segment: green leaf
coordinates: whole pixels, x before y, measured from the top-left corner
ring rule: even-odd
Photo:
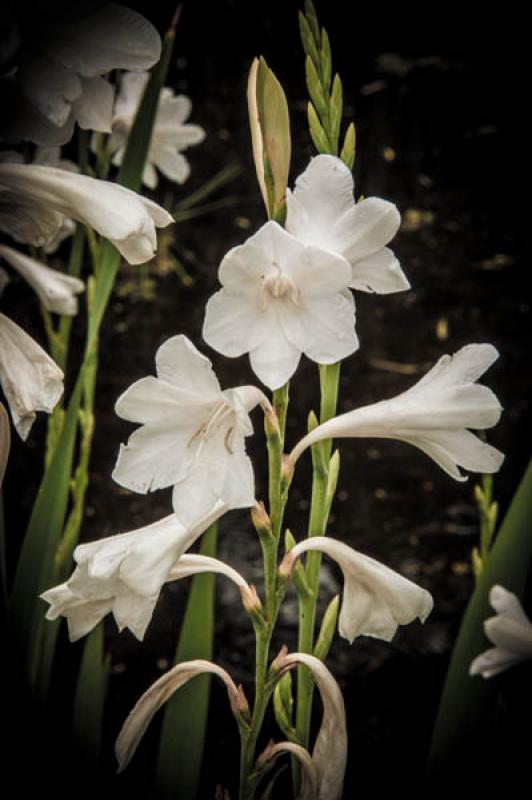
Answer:
[[[305,65],[306,81],[309,95],[322,121],[325,121],[328,117],[328,104],[327,99],[324,94],[322,85],[317,71],[311,58],[308,55],[305,60]]]
[[[342,84],[339,75],[336,74],[333,82],[330,107],[329,123],[330,127],[330,139],[335,154],[337,153],[343,109],[343,97]]]
[[[348,127],[345,135],[344,142],[340,156],[341,160],[345,163],[348,168],[352,171],[355,160],[355,151],[356,133],[353,121]]]
[[[84,642],[83,651],[73,705],[72,730],[74,743],[78,752],[90,766],[95,766],[101,756],[104,711],[107,686],[108,670],[104,655],[104,627],[102,621],[89,635]]]
[[[325,612],[320,629],[319,635],[314,648],[313,655],[323,661],[326,659],[333,641],[336,631],[340,600],[339,595],[336,595],[330,602]]]
[[[493,616],[493,611],[489,603],[489,593],[492,586],[498,584],[522,597],[532,554],[532,465],[531,461],[508,510],[493,546],[478,578],[476,586],[465,613],[453,651],[435,725],[428,767],[433,775],[441,773],[464,749],[480,724],[484,714],[489,711],[491,699],[498,683],[494,679],[486,680],[479,676],[469,676],[469,667],[474,658],[491,645],[484,635],[483,624],[488,617]]]
[[[332,73],[332,58],[330,44],[328,35],[325,29],[322,29],[321,34],[321,50],[320,55],[322,80],[325,91],[330,91]]]
[[[326,134],[321,124],[314,108],[310,101],[307,108],[309,128],[312,140],[319,153],[326,154],[331,153],[331,148]]]
[[[157,765],[157,797],[175,800],[193,800],[198,797],[208,713],[211,678],[207,675],[201,675],[175,693],[165,706]],[[205,573],[193,578],[176,653],[174,664],[193,659],[212,659],[214,621],[215,574]],[[217,526],[213,525],[203,536],[200,553],[209,556],[216,556]]]
[[[318,50],[317,42],[313,34],[308,21],[302,12],[299,12],[299,24],[301,40],[305,54],[311,58],[317,70],[320,70],[320,54]]]

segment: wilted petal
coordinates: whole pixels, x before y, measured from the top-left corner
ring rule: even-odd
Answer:
[[[0,255],[29,283],[39,296],[44,307],[49,311],[72,316],[78,313],[78,301],[76,295],[84,291],[84,283],[79,279],[52,269],[32,258],[22,253],[4,245],[0,245]]]
[[[308,751],[302,746],[292,742],[286,741],[275,743],[271,741],[257,759],[257,765],[261,770],[266,769],[272,766],[280,755],[287,753],[293,756],[299,761],[301,768],[301,785],[296,800],[318,800],[319,794],[319,777],[317,769]]]
[[[101,77],[86,78],[82,77],[81,82],[82,90],[81,94],[72,104],[72,112],[80,128],[99,132],[110,133],[111,129],[114,97],[114,89],[108,81]]]
[[[115,752],[119,765],[119,771],[123,771],[129,763],[135,752],[141,739],[154,715],[175,692],[193,678],[200,674],[209,673],[216,675],[225,683],[232,709],[237,711],[242,695],[227,672],[220,667],[208,661],[199,660],[180,663],[156,681],[141,697],[127,718],[116,741]]]
[[[9,419],[4,405],[0,401],[0,490],[2,486],[9,456],[11,441],[11,436]]]
[[[55,363],[37,343],[8,317],[0,313],[0,382],[10,408],[15,428],[23,440],[27,438],[38,411],[52,412],[63,392],[63,373]]]

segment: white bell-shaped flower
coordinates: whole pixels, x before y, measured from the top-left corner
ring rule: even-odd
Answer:
[[[287,206],[286,229],[302,242],[342,256],[350,263],[352,270],[350,288],[383,294],[407,290],[410,285],[392,251],[385,246],[395,235],[400,225],[400,215],[394,204],[376,197],[370,197],[355,203],[353,195],[354,187],[352,173],[340,159],[331,155],[319,155],[312,159],[309,165],[296,181],[294,192],[287,190]]]
[[[485,635],[495,646],[482,653],[473,660],[470,667],[470,675],[480,674],[485,678],[490,678],[523,661],[532,658],[532,623],[525,613],[517,596],[500,585],[495,585],[491,588],[489,597],[490,603],[496,612],[495,616],[491,617],[484,622]]]
[[[490,344],[473,344],[462,348],[452,356],[444,355],[429,372],[410,389],[395,397],[342,414],[319,426],[299,442],[289,456],[294,463],[306,448],[321,440],[332,438],[369,437],[397,439],[414,445],[431,457],[450,476],[460,481],[468,479],[459,472],[458,466],[475,472],[490,473],[498,471],[505,457],[500,451],[476,437],[469,429],[482,430],[492,427],[499,421],[502,409],[493,391],[475,382],[499,356],[497,350]]]
[[[116,413],[123,418],[142,425],[121,448],[113,475],[114,480],[122,486],[141,493],[172,486],[174,510],[183,524],[188,525],[204,514],[219,498],[230,508],[248,507],[255,503],[253,467],[245,451],[245,437],[253,433],[249,413],[258,403],[269,404],[262,392],[251,385],[222,391],[208,359],[199,353],[187,337],[180,335],[167,340],[156,352],[156,377],[146,377],[133,384],[116,402]]]
[[[295,372],[302,353],[312,360],[324,364],[334,363],[355,351],[359,344],[354,330],[355,318],[353,297],[347,288],[351,279],[351,268],[343,257],[303,244],[274,221],[269,221],[242,245],[234,248],[224,257],[219,270],[219,280],[223,287],[207,303],[203,334],[205,341],[217,351],[228,357],[237,357],[249,352],[251,367],[260,380],[273,390],[283,385]]]
[[[433,600],[428,592],[379,562],[358,552],[344,543],[328,537],[316,536],[299,542],[286,555],[280,567],[280,574],[290,575],[297,558],[307,551],[321,551],[334,559],[342,570],[344,581],[343,601],[339,617],[339,634],[351,643],[358,635],[366,635],[389,641],[393,638],[399,625],[409,624],[418,617],[423,623],[433,608]]]
[[[6,316],[0,313],[0,382],[9,406],[15,427],[21,438],[26,439],[34,422],[37,410],[52,413],[63,392],[63,372],[37,342]]]

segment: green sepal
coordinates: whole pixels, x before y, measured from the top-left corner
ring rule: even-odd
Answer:
[[[330,153],[331,148],[326,134],[320,122],[314,107],[309,101],[307,109],[309,128],[312,140],[317,151],[322,154],[326,154]]]
[[[339,75],[336,73],[333,83],[331,96],[329,120],[329,131],[334,154],[337,154],[340,131],[340,127],[343,113],[343,97],[342,84]]]
[[[295,729],[293,726],[293,705],[292,680],[290,672],[288,670],[277,682],[273,696],[273,704],[276,721],[284,735],[290,741],[297,741]]]
[[[299,558],[294,567],[292,575],[292,580],[299,596],[303,598],[311,596],[311,595],[306,576],[306,572]],[[285,532],[285,551],[288,552],[296,545],[296,541],[293,535],[288,528]]]
[[[340,157],[349,169],[352,170],[355,162],[355,153],[356,133],[354,124],[352,121],[347,129],[344,139],[344,141]]]
[[[299,12],[299,25],[302,44],[305,54],[311,58],[317,70],[320,70],[320,55],[315,38],[311,30],[308,20],[302,12]]]
[[[323,617],[318,638],[314,646],[313,655],[324,662],[328,654],[336,632],[340,601],[339,595],[335,595],[330,602]]]
[[[312,0],[305,0],[305,15],[308,21],[311,30],[314,37],[317,42],[320,38],[320,30],[317,16],[314,5]]]
[[[311,100],[315,107],[321,120],[325,121],[328,117],[328,101],[324,93],[318,72],[310,56],[306,56],[305,65],[306,83]]]
[[[321,71],[322,82],[326,92],[330,91],[332,75],[332,58],[330,44],[328,35],[325,29],[322,29],[321,34],[321,51],[320,49]]]

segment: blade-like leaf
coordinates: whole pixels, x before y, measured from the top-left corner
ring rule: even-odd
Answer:
[[[86,762],[88,766],[96,766],[100,757],[102,745],[103,721],[108,672],[104,654],[104,627],[102,622],[92,631],[85,641],[73,706],[72,729],[73,739],[76,749]]]

